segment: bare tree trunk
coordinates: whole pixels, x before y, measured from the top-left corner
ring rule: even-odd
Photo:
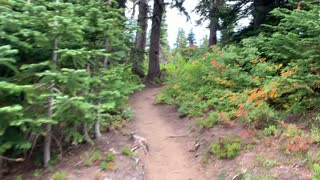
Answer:
[[[253,5],[254,5],[253,16],[254,17],[253,24],[255,28],[262,24],[265,18],[266,13],[264,12],[265,8],[263,5],[263,1],[265,0],[254,0]]]
[[[94,123],[95,135],[96,139],[100,139],[102,136],[100,129],[100,123],[101,119],[100,115],[101,113],[100,111],[101,105],[99,102],[98,107],[99,109],[97,111],[97,118],[95,124]]]
[[[52,124],[49,124],[49,123],[45,125],[46,133],[44,141],[44,167],[47,168],[49,167],[49,162],[51,158],[51,147],[52,135],[51,137],[52,129]],[[53,97],[49,97],[48,102],[48,114],[47,112],[48,119],[50,119],[52,118],[53,110]]]
[[[139,10],[138,21],[138,25],[140,29],[141,30],[137,31],[136,38],[136,48],[144,51],[146,46],[146,38],[148,23],[148,16],[147,18],[148,12],[148,0],[140,0],[139,3]]]
[[[212,46],[217,44],[217,33],[219,26],[219,18],[220,14],[219,9],[223,5],[224,1],[225,0],[212,0],[210,4],[211,8],[210,9],[210,24],[209,29],[210,27],[209,41],[209,45],[208,43],[209,49]]]
[[[163,0],[154,0],[154,4],[152,21],[151,36],[150,44],[149,61],[149,66],[148,73],[147,78],[148,76],[148,80],[152,80],[155,78],[160,76],[160,64],[159,60],[160,48],[161,26],[163,13],[164,13],[165,7]]]
[[[98,110],[97,113],[97,118],[94,125],[95,135],[96,139],[100,139],[102,136],[100,129],[100,110]],[[108,38],[105,38],[104,45],[105,51],[107,52],[109,47],[109,43]],[[106,68],[108,68],[108,57],[106,56],[104,56],[103,62],[103,66]],[[100,103],[98,104],[99,108],[100,108]],[[90,69],[88,68],[89,70],[87,71],[90,71]]]
[[[49,167],[49,162],[51,158],[51,153],[52,131],[52,124],[48,123],[49,124],[45,124],[46,135],[44,139],[44,167],[47,168]],[[58,38],[57,36],[54,40],[53,51],[52,60],[54,64],[56,64],[58,59],[58,53],[57,55],[58,45]],[[53,97],[49,97],[48,102],[48,110],[47,115],[48,119],[52,119],[54,102],[54,98]],[[58,22],[56,20],[55,22],[55,26],[58,26]],[[56,3],[58,3],[61,1],[59,0],[55,0]],[[52,87],[54,84],[53,82]],[[50,91],[53,92],[53,90]]]
[[[219,25],[218,22],[218,18],[214,17],[212,17],[210,24],[210,28],[209,43],[209,49],[212,46],[217,44],[217,33]]]
[[[271,11],[275,8],[280,6],[280,2],[277,0],[276,1],[272,0],[254,0],[253,3],[254,7],[253,14],[253,24],[255,29],[265,22],[268,14]]]
[[[141,29],[137,31],[136,36],[136,42],[135,49],[133,53],[136,54],[132,57],[133,59],[133,65],[132,72],[141,77],[144,77],[144,71],[143,67],[144,59],[146,44],[147,35],[148,19],[147,14],[148,16],[148,0],[140,0],[139,3],[138,27]]]
[[[87,125],[85,122],[83,125],[83,131],[84,137],[86,142],[90,143],[92,146],[94,144],[92,139],[90,138]]]
[[[109,43],[108,38],[105,38],[104,44],[104,48],[107,53],[109,47]],[[103,66],[106,68],[108,68],[108,57],[106,56],[104,56],[103,62]]]
[[[100,139],[102,136],[100,129],[100,117],[98,117],[96,121],[94,126],[95,130],[95,135],[96,139]]]
[[[44,141],[44,166],[45,168],[49,167],[49,162],[51,158],[51,150],[52,134],[51,136],[52,130],[52,124],[49,123],[45,125],[46,133],[46,135]],[[53,97],[49,97],[48,102],[48,110],[47,115],[48,119],[52,119],[54,102],[54,98]],[[57,37],[54,41],[53,54],[52,61],[56,64],[58,57],[57,58],[58,43],[58,39]],[[52,87],[54,84],[53,82]],[[53,90],[50,91],[53,92]]]

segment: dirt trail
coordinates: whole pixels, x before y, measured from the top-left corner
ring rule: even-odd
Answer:
[[[170,113],[163,107],[154,104],[155,100],[155,96],[160,92],[160,88],[147,88],[140,92],[137,93],[131,98],[130,103],[131,107],[134,111],[134,124],[137,134],[146,138],[149,144],[150,154],[147,155],[141,154],[141,157],[145,165],[146,180],[199,180],[206,179],[201,172],[201,167],[195,160],[189,151],[188,147],[182,139],[186,137],[169,138],[171,137],[189,134],[184,128],[177,129],[170,121],[178,119],[177,113],[175,112]]]

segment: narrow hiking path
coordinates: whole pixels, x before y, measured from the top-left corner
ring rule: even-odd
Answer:
[[[141,153],[140,157],[145,164],[145,175],[147,180],[199,180],[206,179],[201,172],[201,167],[198,162],[196,162],[193,156],[189,151],[190,149],[183,139],[188,138],[188,134],[187,130],[176,125],[172,122],[179,119],[177,112],[173,109],[166,106],[155,105],[155,96],[159,93],[160,88],[149,87],[144,89],[144,90],[133,95],[130,100],[130,105],[134,112],[134,118],[133,125],[136,131],[136,133],[146,138],[149,145],[150,153],[146,155]]]

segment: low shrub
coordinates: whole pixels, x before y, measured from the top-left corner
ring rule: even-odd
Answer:
[[[220,159],[231,159],[235,157],[240,154],[241,148],[241,142],[240,138],[231,136],[230,137],[219,139],[218,142],[213,143],[210,147],[209,150],[210,153],[216,156]]]
[[[320,28],[311,24],[317,24],[319,6],[310,5],[310,11],[291,11],[283,9],[276,9],[271,13],[275,16],[280,17],[281,21],[278,26],[267,26],[273,30],[274,34],[262,34],[258,36],[242,40],[239,44],[222,47],[214,46],[209,49],[197,49],[195,54],[190,57],[184,57],[180,53],[180,57],[173,57],[170,65],[170,73],[165,86],[156,101],[163,103],[175,104],[179,107],[179,111],[183,116],[204,117],[209,114],[205,119],[199,120],[198,125],[202,128],[209,128],[218,123],[221,118],[217,117],[217,112],[224,112],[228,114],[230,119],[238,119],[252,127],[259,129],[265,129],[272,125],[278,125],[279,121],[291,114],[304,114],[310,112],[316,116],[311,118],[316,121],[320,119],[320,115],[312,112],[319,109],[320,99],[319,89],[320,89],[319,43],[318,44]]]

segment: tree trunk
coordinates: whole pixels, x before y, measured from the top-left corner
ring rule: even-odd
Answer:
[[[48,123],[49,124],[45,124],[46,134],[44,141],[44,167],[47,168],[49,167],[49,162],[51,158],[51,148],[52,134],[51,136],[52,130],[52,124]],[[54,102],[53,103],[54,99],[53,97],[49,97],[48,100],[48,108],[47,115],[48,119],[52,119]],[[57,37],[54,41],[53,53],[52,60],[55,65],[56,65],[58,58],[57,49],[58,51],[58,39]],[[51,89],[51,92],[53,92],[53,89]],[[54,84],[55,83],[52,83],[52,87]]]
[[[154,4],[152,21],[151,36],[150,45],[149,60],[148,79],[148,80],[152,80],[155,78],[160,76],[160,61],[159,63],[160,46],[161,28],[162,18],[165,8],[163,0],[154,0]]]
[[[132,58],[133,63],[132,72],[141,77],[144,77],[144,71],[143,66],[145,53],[146,43],[147,34],[148,20],[148,0],[140,0],[139,3],[139,8],[138,23],[139,29],[136,34],[136,42],[135,49],[133,52],[134,56]]]
[[[101,119],[100,115],[101,113],[100,111],[101,105],[99,102],[98,107],[99,109],[97,111],[97,118],[94,125],[95,133],[95,137],[96,139],[100,139],[102,136],[100,129],[100,123]]]
[[[102,136],[100,129],[100,117],[98,117],[96,121],[94,126],[95,128],[95,135],[96,139],[100,139]]]
[[[277,1],[274,2],[274,0],[254,0],[253,4],[254,8],[253,15],[254,19],[253,22],[254,28],[256,28],[262,24],[266,21],[266,18],[269,12],[276,7],[279,6],[280,3]]]
[[[87,125],[85,122],[83,125],[83,132],[85,141],[92,145],[94,144],[92,139],[90,138]]]
[[[47,124],[45,125],[46,133],[44,141],[44,167],[47,168],[49,167],[49,162],[51,158],[51,147],[52,135],[51,137],[52,129],[52,124]],[[48,102],[48,114],[47,112],[48,119],[50,119],[52,118],[53,110],[53,97],[49,97]]]
[[[45,124],[46,134],[44,141],[44,167],[47,168],[49,167],[49,162],[51,158],[51,148],[52,134],[51,136],[52,130],[52,124],[48,123],[49,124]],[[53,97],[49,97],[48,102],[48,110],[47,115],[48,119],[52,119],[54,102],[53,103],[54,99]],[[58,57],[57,53],[58,47],[58,39],[57,37],[54,41],[53,53],[52,60],[54,63],[55,64],[56,64]],[[53,82],[52,87],[54,84]],[[50,91],[53,92],[53,90]]]
[[[139,6],[138,25],[140,29],[141,30],[137,31],[136,38],[136,48],[138,49],[145,50],[146,44],[146,38],[148,23],[148,0],[140,0],[139,5]]]
[[[107,53],[109,47],[109,43],[108,38],[105,38],[104,44],[104,48]],[[104,56],[103,62],[103,66],[106,68],[108,68],[108,57],[106,56]]]
[[[46,135],[44,139],[44,145],[43,149],[44,167],[47,168],[49,167],[49,162],[51,158],[51,153],[52,131],[52,124],[48,123],[49,124],[45,124]],[[54,40],[53,50],[52,59],[54,65],[56,65],[58,58],[57,49],[58,51],[58,38],[57,36]],[[48,108],[47,115],[48,119],[52,119],[54,102],[54,98],[53,97],[49,97],[48,100]],[[56,21],[54,22],[55,26],[58,26],[58,22]],[[55,0],[56,3],[58,3],[61,1],[59,0]],[[51,89],[51,92],[53,92],[53,89]],[[54,84],[53,82],[52,87]]]
[[[216,17],[212,17],[210,24],[210,28],[209,43],[209,49],[212,46],[217,44],[217,33],[219,25],[218,22],[218,18]]]

